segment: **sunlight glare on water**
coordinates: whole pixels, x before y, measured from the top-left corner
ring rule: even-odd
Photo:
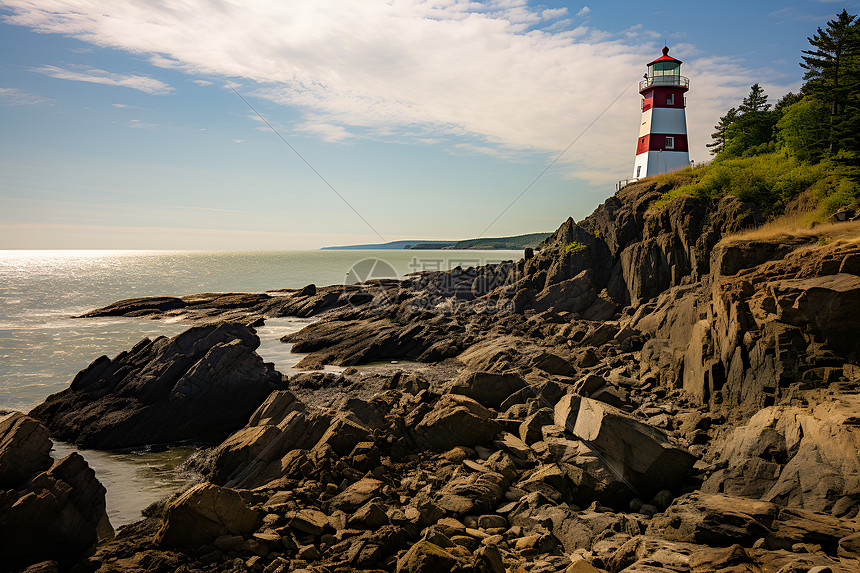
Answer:
[[[283,288],[300,288],[311,283],[319,285],[343,284],[348,273],[367,266],[367,258],[385,262],[371,267],[391,269],[399,277],[416,270],[435,270],[519,258],[521,251],[278,251],[233,252],[183,251],[0,251],[0,410],[12,409],[26,412],[52,394],[66,389],[76,373],[103,354],[112,357],[146,337],[173,336],[189,327],[187,323],[136,318],[79,319],[74,316],[122,299],[147,296],[179,296],[204,292],[255,292]],[[108,490],[108,510],[114,526],[136,520],[146,505],[176,490],[188,477],[173,474],[174,455],[184,459],[188,451],[172,450],[159,454],[121,454],[87,451],[82,452]],[[258,353],[286,374],[302,357],[290,353],[290,346],[279,342],[280,337],[305,327],[312,319],[280,318],[270,319],[257,331],[262,341]],[[68,445],[55,444],[55,457],[72,451]]]

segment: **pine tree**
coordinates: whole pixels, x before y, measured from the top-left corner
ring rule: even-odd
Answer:
[[[740,113],[745,113],[763,111],[768,111],[771,105],[767,103],[768,95],[764,93],[764,90],[757,82],[751,86],[749,95],[744,99],[739,109]]]
[[[834,155],[843,149],[849,150],[856,155],[860,150],[860,144],[856,132],[860,124],[858,116],[860,112],[860,51],[860,22],[855,15],[850,15],[844,9],[835,19],[827,22],[826,29],[818,28],[816,34],[807,40],[815,50],[804,50],[800,66],[806,70],[804,77],[807,82],[803,88],[804,92],[826,103],[830,109],[829,150]]]
[[[734,122],[738,115],[738,109],[733,107],[729,110],[725,116],[720,117],[719,123],[714,126],[715,132],[711,134],[712,142],[705,145],[709,148],[711,155],[716,155],[724,150],[726,141],[726,129]]]
[[[835,19],[826,23],[826,31],[819,27],[816,34],[807,40],[816,50],[804,50],[800,66],[807,70],[804,77],[810,90],[824,92],[828,97],[831,107],[831,115],[839,115],[842,96],[841,89],[848,71],[844,61],[856,55],[858,47],[858,36],[856,22],[857,15],[849,15],[845,9]]]

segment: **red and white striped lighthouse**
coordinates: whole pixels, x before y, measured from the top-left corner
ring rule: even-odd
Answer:
[[[680,66],[682,62],[668,55],[669,47],[663,47],[662,56],[647,64],[647,73],[639,86],[642,98],[642,118],[638,140],[633,176],[634,180],[679,169],[689,165],[689,157],[685,111],[685,94],[689,88],[689,79],[680,75]]]

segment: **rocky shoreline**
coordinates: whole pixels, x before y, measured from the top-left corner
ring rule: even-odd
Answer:
[[[195,325],[176,337],[143,341],[112,359],[101,357],[27,416],[15,415],[0,424],[0,539],[39,539],[41,543],[14,542],[14,559],[0,571],[277,571],[508,572],[847,572],[860,570],[860,230],[855,222],[784,236],[736,235],[762,222],[758,207],[729,196],[706,204],[684,195],[656,210],[650,205],[668,190],[646,180],[620,190],[583,221],[567,220],[541,247],[518,261],[348,286],[314,287],[257,294],[212,294],[125,300],[83,315],[187,320]],[[210,445],[187,462],[206,479],[145,511],[145,518],[112,534],[104,524],[104,494],[81,459],[47,460],[48,434],[87,447],[108,449],[193,440]],[[284,340],[306,356],[298,365],[309,371],[285,377],[258,356],[254,324],[281,315],[320,318]],[[73,528],[47,529],[48,507],[69,516],[76,510]],[[326,363],[344,367],[342,372],[319,372]],[[16,470],[7,476],[5,460],[15,460]]]

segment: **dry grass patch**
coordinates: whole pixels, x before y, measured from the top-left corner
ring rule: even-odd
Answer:
[[[824,223],[810,226],[811,214],[792,214],[782,216],[767,222],[758,227],[742,231],[725,237],[721,242],[728,243],[775,240],[782,238],[805,238],[811,241],[818,240],[823,243],[840,240],[853,241],[860,240],[860,221],[833,223]]]

